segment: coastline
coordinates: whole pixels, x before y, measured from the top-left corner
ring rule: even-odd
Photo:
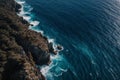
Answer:
[[[42,79],[40,80],[45,80],[45,78],[40,71],[36,66],[37,65],[49,65],[51,61],[50,60],[50,55],[51,53],[56,54],[58,54],[54,52],[53,44],[49,42],[47,38],[40,33],[36,32],[32,30],[30,30],[28,26],[32,25],[22,17],[20,17],[16,14],[20,12],[21,5],[15,2],[15,0],[0,0],[1,1],[0,8],[1,9],[0,16],[0,31],[1,35],[0,40],[0,44],[2,45],[0,48],[0,59],[1,57],[0,63],[2,64],[0,68],[0,79],[5,80],[21,80],[25,79],[32,80],[37,80]],[[4,4],[7,3],[7,5]],[[4,29],[5,33],[3,31]],[[7,66],[10,65],[12,66]]]
[[[37,32],[43,35],[43,36],[47,36],[47,39],[50,45],[49,46],[50,50],[49,48],[50,53],[53,53],[51,54],[50,55],[50,60],[51,60],[48,65],[39,66],[38,64],[39,68],[40,66],[40,73],[41,71],[43,75],[47,78],[50,77],[47,75],[51,74],[52,76],[52,73],[50,71],[51,67],[52,67],[57,64],[52,62],[55,60],[56,60],[61,57],[62,58],[58,53],[64,49],[60,44],[55,43],[54,39],[49,38],[49,36],[48,35],[44,35],[43,31],[44,32],[45,31],[38,30],[33,28],[40,26],[39,25],[40,23],[41,22],[34,19],[35,20],[31,19],[34,18],[34,17],[31,12],[33,9],[34,8],[25,2],[27,1],[16,0],[17,3],[21,5],[21,8],[19,9],[20,13],[19,11],[18,16],[24,17],[22,18],[25,19],[30,25],[29,24],[29,29]],[[59,74],[57,75],[61,75],[61,74],[63,72],[61,70],[61,73]],[[24,10],[25,7],[27,11]],[[66,68],[65,71],[63,71],[64,72],[66,72]]]

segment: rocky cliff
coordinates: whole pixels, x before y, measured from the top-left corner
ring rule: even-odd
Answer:
[[[28,29],[29,23],[22,18],[17,15],[16,12],[19,12],[19,8],[21,8],[22,7],[13,0],[0,0],[0,80],[45,80],[44,76],[41,74],[40,70],[36,68],[36,64],[39,65],[49,64],[50,62],[50,51],[51,51],[49,47],[50,45],[48,42],[47,38],[42,35],[41,34]]]

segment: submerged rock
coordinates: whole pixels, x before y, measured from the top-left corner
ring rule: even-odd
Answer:
[[[35,26],[32,24],[30,24],[30,26]]]
[[[55,54],[53,55],[57,55],[58,51],[59,50],[55,50],[53,47],[53,43],[51,42],[50,41],[48,48],[49,46],[49,52]]]
[[[63,48],[61,45],[57,45],[57,48],[58,50],[62,50]]]
[[[54,50],[53,54],[57,55],[58,54],[58,50]]]

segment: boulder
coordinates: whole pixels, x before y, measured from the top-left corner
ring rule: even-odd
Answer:
[[[62,50],[63,48],[61,45],[57,45],[57,48],[58,50]]]
[[[54,52],[53,43],[51,41],[48,46],[49,48],[49,52],[53,53]]]

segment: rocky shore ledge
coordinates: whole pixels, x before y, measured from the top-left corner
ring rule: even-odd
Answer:
[[[53,48],[51,43],[48,42],[47,38],[39,33],[36,32],[28,29],[28,27],[30,24],[21,17],[18,16],[17,13],[21,7],[19,4],[18,4],[13,0],[0,0],[0,80],[45,80],[45,78],[40,71],[36,66],[37,65],[48,65],[50,62],[50,53],[54,53],[55,55],[55,52]]]

